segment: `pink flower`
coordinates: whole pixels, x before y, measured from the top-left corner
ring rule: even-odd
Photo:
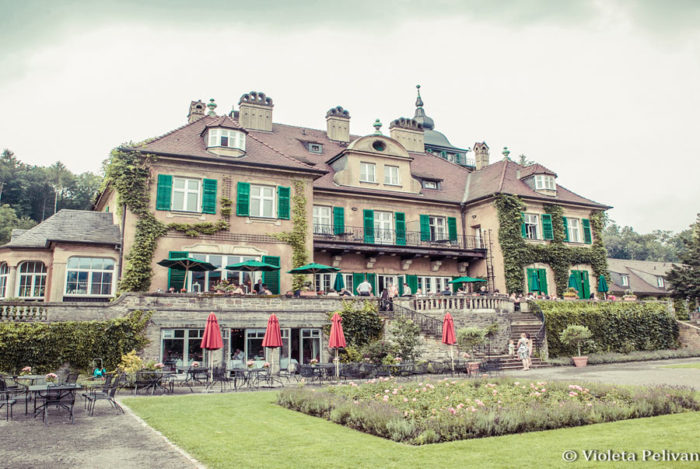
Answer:
[[[383,399],[385,402],[389,400],[389,396],[388,395],[384,395]]]
[[[404,396],[403,401],[404,402],[408,402],[408,398],[405,398]]]
[[[454,415],[458,412],[453,408],[449,408],[450,413],[453,415]]]
[[[412,401],[415,402],[418,400],[415,398],[413,398]]]
[[[574,397],[578,395],[576,392],[572,391],[568,393],[570,394],[569,395],[572,397]]]
[[[270,368],[270,364],[269,362],[265,362],[263,365],[264,368]]]
[[[154,368],[158,369],[162,369],[164,366],[164,364],[162,363],[156,363],[154,366]]]

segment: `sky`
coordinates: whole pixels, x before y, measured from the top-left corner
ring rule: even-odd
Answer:
[[[326,110],[339,104],[350,111],[352,134],[370,134],[376,117],[386,125],[399,116],[413,117],[416,84],[420,84],[427,114],[454,145],[468,149],[477,141],[488,142],[492,163],[501,159],[504,145],[515,160],[521,153],[558,173],[558,183],[579,194],[614,207],[608,215],[620,225],[630,225],[643,234],[657,229],[679,231],[691,225],[700,209],[700,155],[697,138],[700,133],[700,1],[604,0],[593,1],[513,0],[290,1],[161,1],[0,0],[0,149],[9,148],[24,162],[44,166],[60,160],[74,172],[99,171],[110,150],[121,143],[155,137],[185,124],[190,101],[216,99],[218,114],[228,113],[244,92],[263,91],[275,101],[273,121],[324,129]]]

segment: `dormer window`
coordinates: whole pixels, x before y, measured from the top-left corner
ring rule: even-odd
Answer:
[[[429,180],[423,180],[422,183],[423,188],[430,189],[438,189],[438,183],[437,181]]]
[[[323,153],[323,146],[322,144],[314,143],[308,143],[307,146],[308,151],[312,153],[321,154]]]
[[[549,190],[556,191],[556,186],[554,177],[549,175],[535,175],[535,190]]]
[[[220,147],[237,149],[245,151],[245,134],[238,130],[218,128],[209,129],[208,136],[208,148],[215,147]]]

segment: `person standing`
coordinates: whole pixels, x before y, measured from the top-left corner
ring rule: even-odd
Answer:
[[[372,294],[372,286],[365,277],[365,280],[358,285],[357,288],[358,296],[371,296]]]
[[[528,346],[529,342],[527,338],[525,333],[522,333],[520,338],[518,341],[518,355],[522,362],[523,366],[523,370],[525,371],[529,370],[529,348]]]

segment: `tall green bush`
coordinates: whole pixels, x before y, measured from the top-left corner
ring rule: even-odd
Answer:
[[[560,339],[560,333],[570,325],[581,325],[589,328],[595,343],[595,351],[628,353],[634,350],[652,350],[677,348],[679,331],[675,318],[664,303],[612,302],[537,301],[529,303],[535,311],[540,310],[544,313],[549,353],[551,357],[564,356],[572,356],[576,351],[576,347],[564,345]]]
[[[55,370],[66,362],[77,369],[89,369],[94,358],[102,358],[105,368],[114,369],[121,360],[121,356],[132,350],[140,350],[148,343],[144,333],[152,312],[137,310],[125,317],[106,321],[92,321],[44,323],[0,323],[0,370],[16,374],[23,366],[31,366],[34,371],[42,373]]]

